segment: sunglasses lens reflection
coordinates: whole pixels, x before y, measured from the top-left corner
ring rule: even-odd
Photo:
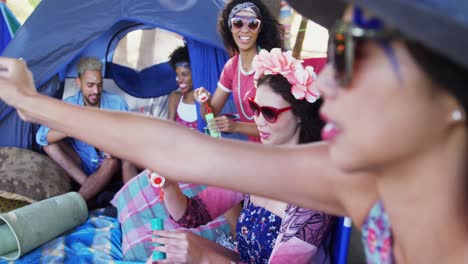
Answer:
[[[256,30],[258,29],[260,24],[259,20],[255,19],[253,19],[249,21],[248,26],[250,30]]]
[[[262,114],[266,121],[273,123],[276,121],[276,114],[272,109],[268,108],[263,108],[262,110]]]
[[[240,29],[246,24],[249,30],[254,31],[258,30],[258,29],[260,26],[261,21],[259,19],[255,18],[247,18],[235,17],[231,19],[231,23],[232,27],[236,29]]]
[[[231,23],[234,28],[239,29],[243,27],[243,23],[242,19],[238,18],[234,18]]]
[[[254,114],[254,115],[258,117],[259,115],[259,106],[254,102],[250,100],[249,101],[249,105]]]
[[[275,110],[271,108],[267,107],[261,107],[251,99],[248,100],[250,108],[253,112],[253,113],[257,118],[260,114],[261,113],[262,114],[265,120],[271,123],[273,123],[275,122],[277,118],[277,114]]]
[[[346,73],[346,57],[345,55],[346,51],[345,38],[344,34],[338,33],[335,35],[334,52],[334,63],[336,74],[337,79],[342,80],[344,80]]]

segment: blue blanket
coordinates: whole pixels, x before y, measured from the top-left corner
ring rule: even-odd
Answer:
[[[119,222],[116,218],[108,217],[103,215],[101,210],[90,212],[90,215],[86,223],[76,228],[68,233],[49,242],[23,256],[18,261],[10,262],[0,259],[0,264],[9,263],[25,264],[36,263],[91,263],[95,264],[108,263],[140,263],[134,262],[123,261],[121,245],[122,235]]]

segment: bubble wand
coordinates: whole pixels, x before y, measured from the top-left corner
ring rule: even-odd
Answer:
[[[164,223],[163,219],[160,218],[150,219],[151,225],[151,229],[154,230],[164,230]],[[164,252],[154,251],[153,252],[152,257],[153,261],[161,260],[166,258],[166,254]],[[155,243],[153,243],[153,246],[163,246],[163,244]]]
[[[153,187],[158,188],[160,189],[159,198],[162,202],[164,198],[164,190],[161,188],[164,186],[166,179],[162,176],[161,176],[155,172],[151,172],[150,175],[150,183]],[[164,223],[163,219],[159,218],[155,218],[150,220],[151,228],[151,230],[164,230]],[[152,257],[153,261],[161,260],[166,258],[166,254],[162,252],[157,251],[153,251]],[[161,244],[157,243],[153,243],[153,246],[164,246]]]
[[[214,119],[214,116],[213,111],[208,101],[208,94],[204,92],[202,93],[200,93],[198,97],[200,104],[201,102],[204,106],[206,111],[205,115],[205,119],[207,123],[207,124],[211,122],[212,119]],[[217,131],[213,130],[209,130],[211,136],[217,138],[221,138],[221,133]]]
[[[153,187],[161,189],[160,190],[159,194],[159,198],[162,202],[164,199],[164,190],[162,187],[164,186],[165,182],[166,181],[164,177],[160,175],[155,172],[151,172],[150,175],[150,183]]]

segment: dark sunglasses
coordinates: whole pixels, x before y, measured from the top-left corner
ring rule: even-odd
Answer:
[[[255,102],[253,98],[248,98],[248,103],[254,114],[257,118],[261,113],[263,115],[264,119],[270,123],[274,123],[277,121],[279,114],[292,109],[292,108],[293,107],[289,106],[279,109],[273,107],[265,106],[260,106]]]
[[[259,29],[261,22],[261,20],[257,18],[253,17],[240,16],[236,16],[231,19],[231,27],[235,29],[240,29],[246,24],[249,30],[252,31],[256,31]]]
[[[380,29],[369,29],[358,26],[352,23],[348,23],[340,20],[333,28],[329,37],[328,58],[328,62],[333,64],[334,70],[335,78],[340,85],[346,86],[350,83],[352,76],[357,44],[361,41],[370,39],[380,41],[388,41],[396,37],[400,36],[399,32]]]

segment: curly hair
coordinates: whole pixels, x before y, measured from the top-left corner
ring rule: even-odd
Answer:
[[[278,94],[291,105],[293,114],[299,118],[300,120],[299,144],[302,144],[321,140],[321,130],[325,124],[320,117],[319,109],[322,103],[322,99],[318,99],[315,103],[310,103],[304,99],[305,100],[298,100],[291,94],[291,85],[285,77],[281,75],[265,75],[260,77],[257,83],[257,88],[261,85],[267,85],[271,87],[274,92]]]
[[[169,55],[169,63],[174,70],[176,69],[176,64],[180,62],[186,62],[190,63],[190,58],[188,48],[187,46],[181,46],[177,48]]]
[[[270,51],[271,49],[276,47],[284,50],[284,28],[272,14],[261,0],[232,0],[225,6],[218,19],[218,30],[223,40],[226,50],[231,54],[239,53],[239,49],[235,42],[228,24],[228,18],[230,11],[237,5],[246,2],[251,2],[257,6],[261,14],[261,21],[262,21],[257,41],[257,45],[264,49]]]

